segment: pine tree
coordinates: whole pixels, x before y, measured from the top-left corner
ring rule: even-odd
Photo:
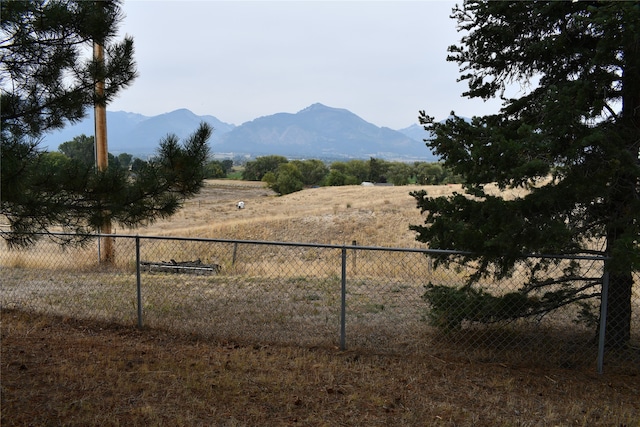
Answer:
[[[607,256],[606,270],[610,276],[606,345],[623,347],[630,339],[633,277],[640,267],[640,194],[640,2],[492,2],[466,1],[451,14],[464,34],[459,44],[450,47],[448,60],[459,63],[462,81],[469,83],[465,97],[485,99],[500,97],[503,103],[499,113],[466,121],[454,115],[441,125],[422,111],[419,119],[436,137],[426,143],[444,160],[444,166],[465,177],[464,193],[449,198],[431,197],[424,191],[412,193],[425,216],[425,225],[411,225],[419,240],[433,248],[469,251],[474,255],[457,256],[457,261],[478,261],[479,269],[469,280],[490,274],[500,277],[510,276],[517,261],[523,254],[586,254]],[[543,277],[551,262],[547,259],[529,265],[530,278],[520,291],[521,295],[541,297],[538,305],[524,307],[521,315],[553,309],[577,301],[598,300],[601,278],[586,277],[574,263],[561,277]],[[487,192],[486,183],[497,183],[500,189],[521,189],[520,196],[510,199]],[[508,95],[515,84],[519,97]]]
[[[169,216],[176,212],[184,198],[194,196],[202,186],[211,127],[204,123],[182,144],[172,135],[161,142],[157,154],[151,161],[137,169],[133,179],[122,167],[99,171],[84,162],[55,162],[39,148],[43,134],[81,120],[95,104],[107,104],[136,78],[132,38],[115,41],[118,25],[123,18],[119,1],[92,2],[76,0],[2,1],[0,12],[2,19],[0,30],[1,144],[0,213],[10,224],[12,230],[0,232],[10,245],[28,245],[53,226],[60,226],[69,232],[86,233],[109,221],[129,227]],[[95,39],[104,44],[106,61],[99,63],[91,59],[90,53]],[[105,83],[104,92],[98,100],[93,85],[99,79]]]

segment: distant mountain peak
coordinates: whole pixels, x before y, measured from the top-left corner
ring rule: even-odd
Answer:
[[[186,137],[196,130],[200,122],[205,121],[215,129],[210,142],[211,150],[215,155],[233,157],[240,156],[244,158],[275,154],[295,158],[344,159],[367,159],[371,157],[393,160],[411,161],[416,160],[435,160],[434,156],[422,142],[426,133],[424,129],[416,138],[401,132],[369,123],[347,109],[329,107],[321,103],[314,103],[296,113],[279,113],[255,119],[238,126],[222,122],[213,116],[199,116],[187,109],[183,108],[149,118],[135,113],[108,111],[109,150],[113,153],[127,152],[143,158],[155,152],[160,141],[171,133],[181,139]],[[89,117],[76,125],[70,126],[46,136],[44,143],[53,150],[63,143],[82,133],[90,136],[94,131],[93,120]]]
[[[328,112],[337,112],[353,114],[349,110],[338,108],[330,107],[325,105],[321,103],[315,103],[299,111],[297,114],[313,113]]]
[[[314,112],[315,111],[331,109],[332,108],[328,107],[321,103],[315,103],[299,111],[298,113]]]
[[[424,145],[422,141],[416,140],[400,132],[387,128],[382,128],[366,121],[347,109],[333,108],[317,102],[294,114],[286,113],[278,113],[248,122],[221,136],[219,143],[212,145],[213,151],[221,153],[248,154],[259,156],[274,154],[294,158],[338,158],[342,159],[375,157],[391,160],[400,160],[411,161],[421,159],[432,159],[433,155]]]
[[[176,116],[180,115],[188,117],[194,117],[197,115],[196,114],[189,110],[185,108],[181,108],[170,112],[159,115],[162,116],[167,116],[171,115]]]

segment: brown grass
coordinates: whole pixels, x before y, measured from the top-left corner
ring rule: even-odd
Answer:
[[[142,235],[150,235],[280,241],[337,244],[351,244],[353,240],[362,245],[416,247],[415,234],[409,231],[408,224],[422,222],[415,200],[409,195],[410,191],[422,188],[417,186],[389,187],[375,187],[353,186],[312,188],[278,198],[261,183],[248,183],[211,180],[197,197],[186,202],[185,208],[172,218],[137,230]],[[429,191],[435,194],[446,194],[461,187],[457,186],[433,186]],[[237,209],[235,203],[240,200],[245,201],[245,209]]]
[[[8,310],[4,306],[2,316],[2,425],[31,426],[155,425],[178,426],[338,425],[535,426],[640,426],[640,380],[636,372],[607,369],[602,377],[596,374],[593,363],[557,367],[527,365],[512,359],[482,358],[482,348],[448,345],[429,351],[417,344],[409,355],[378,354],[374,351],[343,352],[325,347],[269,345],[246,342],[217,341],[202,335],[155,329],[138,330],[109,323]],[[209,181],[201,194],[173,218],[136,230],[117,230],[121,233],[342,244],[401,247],[418,246],[407,225],[423,222],[409,192],[420,187],[340,187],[311,189],[277,198],[260,183]],[[429,187],[429,194],[449,194],[460,186]],[[238,210],[234,205],[239,199],[246,202],[246,209]],[[313,261],[314,253],[305,254]]]
[[[353,426],[397,425],[406,426],[640,426],[639,377],[624,375],[597,376],[592,370],[550,369],[543,371],[488,362],[481,363],[452,355],[399,357],[298,347],[244,345],[230,342],[212,342],[188,335],[177,336],[156,330],[138,330],[109,324],[4,311],[2,318],[2,426],[9,426],[149,426],[256,426],[260,425]]]
[[[462,192],[461,185],[414,186],[363,186],[359,185],[311,188],[284,196],[278,197],[262,183],[224,180],[208,180],[200,194],[185,203],[185,208],[172,218],[135,230],[143,235],[220,238],[339,244],[351,244],[354,240],[361,245],[395,247],[414,247],[419,245],[415,240],[415,234],[408,229],[409,224],[421,224],[424,220],[416,206],[416,200],[408,193],[425,188],[430,196],[450,195],[454,192]],[[238,200],[244,200],[246,208],[242,210],[235,208]],[[509,196],[514,196],[518,190],[509,190]],[[495,188],[488,186],[489,190],[497,192]]]

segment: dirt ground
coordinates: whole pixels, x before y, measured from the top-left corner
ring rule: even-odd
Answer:
[[[173,335],[157,330],[144,330],[103,323],[4,311],[2,315],[2,426],[418,426],[640,426],[640,377],[621,374],[598,375],[592,370],[527,368],[489,362],[473,362],[460,355],[397,357],[322,349],[207,341],[192,335]]]

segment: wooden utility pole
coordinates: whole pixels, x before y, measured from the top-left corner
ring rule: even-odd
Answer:
[[[104,94],[105,84],[104,77],[101,70],[100,74],[95,83],[95,92],[96,100],[94,104],[95,136],[96,166],[98,171],[106,171],[108,167],[108,150],[107,137],[106,114],[106,102],[104,102]],[[114,262],[114,254],[113,239],[110,237],[103,237],[101,243],[101,252],[100,256],[101,262],[110,263]],[[94,59],[99,66],[100,71],[104,66],[104,45],[100,42],[94,40],[93,49]],[[101,225],[100,234],[111,234],[111,226],[110,219]]]

